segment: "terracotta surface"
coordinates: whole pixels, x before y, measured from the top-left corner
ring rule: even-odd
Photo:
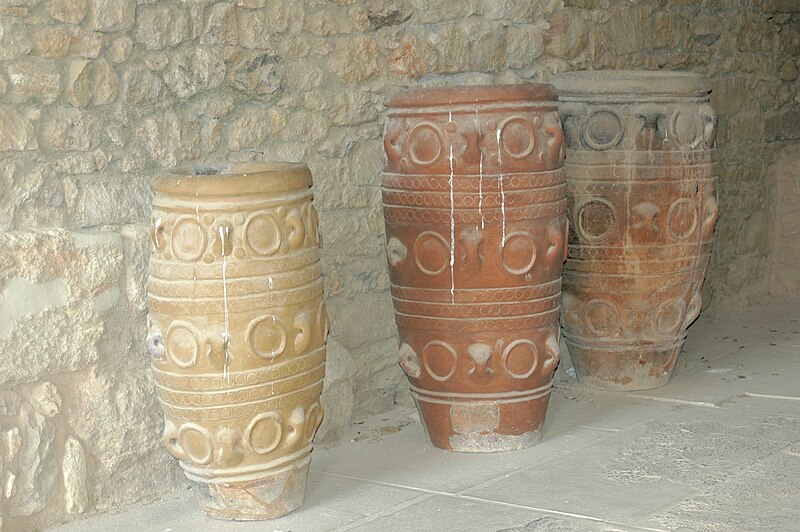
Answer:
[[[688,72],[598,71],[561,74],[553,80],[559,92],[559,109],[567,143],[567,175],[570,219],[573,229],[569,244],[569,258],[564,271],[563,314],[564,336],[579,379],[590,386],[627,390],[654,388],[668,383],[689,327],[701,310],[701,289],[709,259],[710,246],[717,214],[715,146],[716,114],[709,104],[710,84],[705,78]]]
[[[446,449],[477,452],[517,449],[537,444],[548,403],[553,373],[559,361],[559,300],[567,230],[562,131],[558,119],[553,88],[545,83],[501,87],[464,87],[406,91],[390,98],[384,141],[386,162],[382,180],[388,263],[400,342],[400,363],[411,383],[412,392],[433,445]]]
[[[329,323],[322,295],[318,246],[317,215],[312,202],[310,171],[303,164],[249,164],[187,169],[153,179],[155,195],[151,237],[152,251],[148,284],[151,326],[148,342],[159,399],[165,414],[164,442],[169,452],[179,460],[187,478],[193,482],[200,503],[212,517],[231,519],[260,519],[280,516],[302,505],[313,437],[323,417],[319,399],[323,382],[326,339]]]

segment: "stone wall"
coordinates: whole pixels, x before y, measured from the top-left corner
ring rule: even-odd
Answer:
[[[384,259],[379,185],[384,96],[396,87],[452,83],[512,83],[549,78],[553,71],[593,67],[690,69],[710,75],[714,82],[714,103],[720,115],[721,211],[707,293],[715,298],[712,309],[755,299],[766,286],[769,167],[777,146],[798,133],[780,126],[798,107],[799,8],[795,0],[724,1],[500,0],[227,0],[0,0],[0,240],[6,250],[0,260],[0,518],[9,530],[36,526],[153,499],[184,485],[176,462],[164,452],[160,440],[161,421],[144,347],[146,304],[144,289],[150,199],[148,179],[161,168],[188,162],[271,160],[305,161],[312,169],[323,237],[323,265],[332,332],[324,400],[328,413],[319,438],[329,443],[346,434],[351,417],[388,409],[407,389],[396,362],[396,341]]]

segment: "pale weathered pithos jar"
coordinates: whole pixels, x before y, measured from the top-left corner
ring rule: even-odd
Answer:
[[[159,400],[165,413],[164,443],[171,454],[178,458],[204,509],[215,518],[246,520],[278,517],[302,505],[313,437],[323,418],[319,399],[323,383],[326,338],[329,328],[319,262],[317,214],[312,204],[311,175],[306,165],[252,163],[182,169],[155,178],[152,183],[155,193],[151,236],[152,250],[148,283],[151,329],[148,341]]]
[[[715,159],[716,114],[709,103],[710,81],[690,72],[643,71],[589,71],[560,74],[553,79],[559,93],[559,113],[564,127],[567,149],[566,169],[571,227],[568,260],[564,268],[563,319],[565,340],[580,380],[590,386],[627,390],[654,388],[668,383],[689,327],[701,310],[701,289],[709,260],[712,236],[717,216],[717,171]]]
[[[432,443],[444,449],[471,452],[507,451],[535,445],[540,438],[559,355],[559,314],[562,264],[565,258],[567,225],[563,138],[552,85],[534,83],[514,86],[453,87],[404,91],[389,98],[384,144],[386,159],[382,182],[388,265],[400,344],[400,364],[410,380],[413,395]]]

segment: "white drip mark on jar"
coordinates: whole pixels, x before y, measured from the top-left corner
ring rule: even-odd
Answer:
[[[482,209],[483,197],[482,187],[483,183],[483,155],[480,140],[480,123],[478,115],[478,108],[475,109],[476,121],[476,125],[478,129],[478,137],[479,159],[479,197],[478,212],[481,219],[481,229],[483,229],[485,225],[485,221]],[[477,105],[477,98],[476,103]]]
[[[451,141],[449,149],[449,158],[450,174],[449,179],[450,201],[450,259],[449,264],[451,279],[451,304],[454,304],[454,290],[455,286],[454,277],[454,268],[455,248],[454,235],[455,231],[454,212],[454,169],[453,146]],[[448,110],[448,123],[452,122],[452,111]]]
[[[502,233],[501,246],[504,246],[506,241],[506,212],[505,203],[504,180],[502,165],[502,160],[500,138],[501,132],[499,127],[496,132],[498,156],[499,185],[501,197],[502,228]]]
[[[224,329],[222,333],[223,347],[225,358],[223,369],[224,378],[228,380],[228,373],[230,354],[230,343],[229,322],[226,269],[227,269],[226,246],[226,240],[229,236],[229,227],[221,225],[218,228],[220,237],[222,260],[223,303],[224,317]]]

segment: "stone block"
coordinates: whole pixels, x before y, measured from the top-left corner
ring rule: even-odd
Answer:
[[[512,26],[508,28],[507,39],[508,47],[507,45],[508,65],[511,68],[525,68],[532,64],[543,52],[544,38],[541,30],[537,25],[525,24],[527,25]]]
[[[164,74],[164,81],[170,90],[179,98],[188,98],[202,91],[211,90],[221,85],[225,77],[226,69],[223,57],[215,47],[192,46],[181,50],[171,55],[168,65]]]
[[[44,509],[54,496],[57,488],[57,478],[58,472],[55,455],[55,425],[51,420],[36,412],[27,401],[22,400],[16,416],[10,420],[5,420],[4,427],[12,427],[3,431],[6,446],[11,448],[13,452],[6,456],[6,468],[12,473],[5,479],[4,494],[6,499],[5,504],[9,516],[30,516]]]
[[[400,37],[399,42],[395,48],[388,53],[387,62],[389,71],[413,79],[417,79],[425,75],[431,70],[431,66],[435,61],[435,54],[431,45],[427,40],[421,39],[410,33],[405,33]]]
[[[146,282],[150,253],[149,226],[141,224],[123,226],[120,230],[124,253],[123,274],[124,292],[129,305],[139,311],[143,311],[147,309],[146,288]]]
[[[369,29],[374,31],[386,27],[397,26],[408,20],[413,15],[413,10],[407,1],[403,0],[366,0],[364,7],[369,25]],[[431,12],[437,10],[441,6],[432,6]]]
[[[315,442],[322,445],[333,444],[348,434],[351,424],[354,405],[353,384],[354,367],[350,353],[333,340],[329,338],[326,350],[327,355],[325,377],[321,400],[324,411],[324,418],[315,438]]]
[[[11,150],[15,151],[34,150],[38,149],[38,141],[33,122],[27,117],[10,106],[0,106],[0,151],[7,151]]]
[[[800,238],[800,142],[787,143],[779,152],[775,163],[770,169],[773,186],[772,206],[769,229],[770,238],[769,245],[769,290],[772,295],[780,297],[800,293],[800,271],[797,266],[800,262],[800,250],[797,243]]]
[[[96,362],[98,357],[97,343],[104,331],[103,317],[95,310],[94,299],[116,285],[122,262],[122,245],[120,237],[113,233],[81,233],[51,230],[46,232],[16,232],[0,234],[0,247],[12,251],[0,257],[0,305],[3,309],[2,342],[0,346],[0,387],[34,381],[42,376],[60,372],[76,371]],[[45,331],[58,331],[52,335]],[[19,357],[24,354],[24,364]]]
[[[54,27],[44,27],[31,33],[31,39],[33,43],[33,54],[43,57],[63,57],[68,56],[74,32],[67,28],[52,26]]]
[[[148,103],[155,103],[163,100],[164,95],[166,91],[166,87],[162,79],[155,73],[143,65],[139,64],[127,64],[122,72],[121,81],[121,90],[122,100],[129,105],[134,105]]]
[[[65,494],[65,504],[67,513],[72,514],[78,514],[82,513],[86,510],[88,505],[87,474],[87,467],[85,453],[80,442],[74,438],[70,437],[65,441],[65,448],[62,463],[62,476]]]
[[[93,176],[84,178],[71,178],[67,179],[70,194],[67,200],[68,219],[71,226],[83,228],[97,227],[109,224],[119,225],[131,223],[146,218],[150,211],[151,196],[147,177],[138,177],[130,176],[124,180],[114,176],[107,176],[103,179]]]
[[[56,20],[67,23],[76,24],[80,23],[86,17],[88,4],[87,0],[48,0],[45,4],[45,8],[48,14]]]
[[[4,16],[0,16],[0,61],[5,61],[26,55],[32,50],[33,44],[30,38],[30,33],[22,22],[18,19],[14,17]]]
[[[136,13],[136,0],[90,0],[90,26],[94,31],[111,32],[129,30],[133,25]]]
[[[365,81],[374,77],[378,74],[377,56],[379,52],[379,48],[374,38],[365,34],[344,39],[338,39],[336,46],[330,57],[330,69],[340,78],[344,81],[352,83]]]
[[[157,403],[152,376],[143,364],[144,357],[139,357],[135,371],[123,369],[109,360],[105,369],[91,368],[76,376],[73,407],[63,415],[74,437],[86,444],[86,453],[92,457],[91,489],[93,510],[103,512],[134,502],[145,503],[177,490],[186,484],[177,462],[163,448],[161,437],[163,430],[163,415]],[[133,352],[144,351],[144,330],[141,335],[141,346],[132,348]],[[109,353],[109,357],[118,355]]]
[[[796,110],[788,111],[768,117],[765,122],[765,130],[764,132],[766,141],[776,141],[800,139],[800,111]]]
[[[308,12],[305,18],[303,27],[304,31],[316,35],[330,35],[350,33],[354,28],[354,21],[348,16],[342,13],[337,9],[330,9],[318,8]]]
[[[66,87],[66,97],[68,102],[75,107],[85,107],[91,102],[91,95],[89,89],[89,76],[92,69],[91,63],[86,60],[75,60],[70,63],[67,68]]]
[[[287,116],[285,126],[278,133],[278,138],[285,141],[304,142],[309,142],[314,143],[322,141],[326,137],[330,124],[328,118],[323,114],[314,113],[304,110],[294,112]]]
[[[220,2],[212,6],[211,11],[208,16],[202,34],[201,41],[207,44],[238,45],[238,27],[237,8],[235,5],[225,2]]]
[[[85,151],[93,149],[99,144],[102,125],[102,120],[94,113],[77,109],[55,108],[46,113],[43,119],[41,133],[45,148],[57,151],[67,151],[76,150]]]
[[[462,72],[470,68],[470,40],[465,32],[460,29],[457,25],[447,25],[430,34],[428,38],[432,44],[437,54],[437,60],[435,72],[440,73],[453,73]]]
[[[743,76],[735,76],[712,80],[712,85],[711,104],[719,115],[723,116],[737,112],[748,105],[750,93],[748,86],[747,79]]]
[[[377,297],[371,293],[360,293],[345,303],[338,298],[331,299],[329,307],[331,318],[331,330],[335,340],[345,348],[350,350],[392,337],[396,334],[394,320],[393,307],[388,293],[384,293],[382,297]],[[367,328],[363,327],[364,322],[371,325]]]
[[[396,337],[391,337],[369,345],[350,351],[358,368],[354,380],[354,392],[357,399],[354,405],[353,419],[359,419],[368,415],[388,410],[393,406],[397,397],[403,394],[408,387],[406,378],[398,363],[398,350]]]
[[[6,68],[9,81],[8,101],[15,103],[30,103],[46,104],[53,103],[60,95],[62,88],[62,77],[59,69],[54,62],[43,59],[28,58],[23,61],[12,63]]]
[[[90,77],[89,88],[91,95],[93,105],[103,105],[113,103],[117,96],[119,91],[119,77],[111,64],[104,59],[99,59],[93,62],[93,68]]]
[[[788,13],[796,13],[800,12],[800,4],[794,0],[760,0],[759,3],[762,10],[769,13],[773,12]]]
[[[150,50],[161,50],[167,48],[173,48],[188,38],[190,33],[190,21],[184,9],[177,9],[175,5],[155,4],[141,7],[138,14],[135,35],[136,40]]]
[[[497,72],[505,68],[508,62],[507,53],[507,40],[506,35],[499,23],[492,23],[477,17],[471,17],[460,22],[457,27],[465,34],[469,36],[469,68],[476,72]]]
[[[432,3],[426,0],[408,0],[411,9],[416,16],[415,18],[419,24],[426,24],[456,21],[478,14],[483,3],[476,0],[469,0],[453,1],[451,0]]]
[[[765,17],[758,14],[752,14],[746,13],[743,17],[737,33],[737,46],[739,51],[746,52],[766,52],[771,50],[776,37],[776,34]]]
[[[276,109],[271,113],[268,109],[259,106],[243,108],[239,117],[230,122],[228,129],[228,149],[232,151],[238,151],[244,148],[254,148],[259,146],[266,140],[268,136],[273,135],[285,125],[285,117],[277,116],[283,113]]]
[[[278,97],[283,93],[285,85],[285,66],[276,54],[265,51],[254,51],[238,54],[230,75],[232,86],[246,95],[253,96],[269,96]]]
[[[155,162],[165,167],[174,167],[178,161],[183,159],[183,150],[181,142],[181,134],[182,126],[175,112],[170,111],[160,115],[148,117],[136,129],[137,137],[141,145]]]
[[[133,39],[127,36],[122,36],[113,40],[110,44],[107,50],[108,57],[113,63],[117,64],[121,63],[129,58],[133,49]]]

